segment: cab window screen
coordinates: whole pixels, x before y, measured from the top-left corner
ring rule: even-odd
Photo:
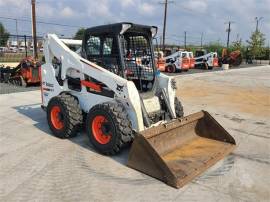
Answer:
[[[151,48],[148,40],[146,36],[142,35],[127,35],[122,42],[122,46],[124,47],[124,55],[126,71],[126,75],[128,79],[139,79],[152,81],[154,78],[154,64],[151,62],[153,61],[151,52]]]
[[[108,37],[104,39],[103,48],[103,54],[104,56],[109,55],[113,54],[112,53],[113,45],[113,38],[108,38]]]
[[[101,45],[101,41],[99,37],[94,36],[90,36],[86,43],[87,48],[86,46],[87,54],[90,55],[100,55]]]

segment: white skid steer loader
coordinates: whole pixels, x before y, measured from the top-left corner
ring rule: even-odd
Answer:
[[[178,51],[168,56],[164,57],[166,64],[165,71],[171,73],[179,72],[184,71],[188,71],[190,66],[189,59],[188,54],[189,56],[189,52],[185,51]]]
[[[207,51],[205,50],[197,50],[195,53],[195,65],[196,67],[200,67],[206,69],[206,70],[211,69],[212,69],[219,66],[218,61],[218,57],[217,52],[213,52],[207,53]]]
[[[175,96],[176,83],[173,79],[156,71],[152,43],[152,37],[157,33],[157,27],[138,25],[130,23],[118,23],[109,25],[100,26],[87,29],[83,38],[80,51],[73,52],[66,44],[54,34],[47,34],[45,41],[44,50],[46,63],[42,67],[42,107],[47,113],[47,118],[49,126],[54,135],[60,138],[67,138],[74,137],[84,124],[91,144],[101,153],[109,155],[118,153],[124,146],[132,142],[128,162],[128,166],[165,182],[174,187],[179,188],[229,153],[235,147],[235,141],[207,112],[202,111],[183,118],[183,108],[179,100]]]

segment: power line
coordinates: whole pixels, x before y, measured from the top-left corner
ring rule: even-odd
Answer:
[[[31,30],[19,29],[20,35],[19,33],[18,36],[23,35],[31,35],[32,34]],[[8,28],[9,31],[14,32],[14,35],[17,35],[16,33],[16,29],[12,28]],[[46,35],[47,33],[37,31],[38,34],[41,35]]]
[[[80,28],[84,26],[81,26],[71,25],[56,23],[50,22],[40,21],[36,21],[37,24],[42,24],[53,25],[58,26],[69,27]],[[1,19],[14,20],[28,22],[33,22],[29,19],[25,19],[27,18],[23,19],[20,19],[9,17],[0,16]]]
[[[176,3],[175,1],[175,8],[181,9],[181,10],[185,12],[194,15],[192,16],[197,15],[205,15],[205,13],[200,10],[193,9],[186,6],[183,4],[186,4],[186,2],[177,1]]]
[[[180,35],[172,34],[168,36],[176,37],[183,38],[184,38],[184,35]],[[198,36],[190,36],[187,38],[196,39],[200,39],[200,37]]]
[[[32,36],[30,35],[19,35],[13,34],[9,34],[9,38],[17,38],[15,37],[23,38],[21,37],[31,38],[32,40]],[[37,36],[38,39],[43,39],[43,37],[41,36]]]

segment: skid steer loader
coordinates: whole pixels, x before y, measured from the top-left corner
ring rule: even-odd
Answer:
[[[202,68],[206,70],[210,70],[219,66],[218,56],[217,52],[209,52],[209,53],[205,50],[196,50],[195,55],[195,67],[200,68]]]
[[[178,51],[164,58],[166,62],[166,72],[172,73],[184,71],[188,71],[190,66],[190,61],[188,55],[190,54],[186,51]]]
[[[119,153],[124,146],[133,142],[129,155],[127,166],[135,169],[158,179],[174,187],[179,188],[188,182],[229,153],[235,146],[235,140],[215,120],[209,113],[203,111],[184,117],[182,104],[175,96],[176,85],[174,79],[163,74],[156,70],[154,59],[154,53],[152,45],[152,38],[157,32],[157,28],[153,26],[147,26],[128,23],[118,23],[90,28],[85,31],[80,50],[75,52],[69,49],[67,45],[54,34],[48,34],[45,39],[44,51],[46,63],[42,67],[42,106],[47,112],[48,125],[55,136],[62,138],[68,138],[76,136],[77,132],[85,125],[87,134],[91,143],[100,153],[108,155]]]

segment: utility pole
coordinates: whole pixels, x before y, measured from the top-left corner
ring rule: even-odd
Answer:
[[[201,50],[203,47],[203,31],[201,34]]]
[[[270,51],[269,40],[268,42],[268,54],[269,66],[270,64]]]
[[[165,0],[165,5],[164,16],[163,31],[163,50],[165,50],[165,42],[166,32],[166,28],[167,14],[167,10],[168,0]]]
[[[230,22],[227,22],[224,24],[228,24],[228,29],[225,31],[228,32],[227,37],[227,50],[229,47],[230,36],[231,28],[231,24],[235,22],[232,21],[228,21]]]
[[[256,32],[258,32],[258,28],[259,22],[260,21],[264,18],[262,17],[255,17],[256,25]]]
[[[239,33],[237,33],[236,40],[238,43],[239,39]]]
[[[32,29],[33,45],[33,55],[35,59],[38,59],[37,48],[37,43],[36,28],[36,14],[35,12],[36,0],[31,0],[32,8]]]
[[[18,20],[16,19],[14,19],[16,24],[16,33],[17,45],[18,49],[19,48],[19,44],[18,33]]]
[[[173,3],[173,1],[164,0],[166,1],[164,2],[160,2],[160,4],[164,4],[164,14],[163,29],[163,35],[162,40],[163,40],[162,44],[163,46],[163,50],[165,50],[165,45],[166,31],[167,17],[167,13],[168,3]]]
[[[186,51],[186,30],[184,33],[184,45]]]
[[[24,42],[25,54],[26,58],[27,56],[27,44],[25,43],[27,43],[26,39],[26,35],[24,35]]]

